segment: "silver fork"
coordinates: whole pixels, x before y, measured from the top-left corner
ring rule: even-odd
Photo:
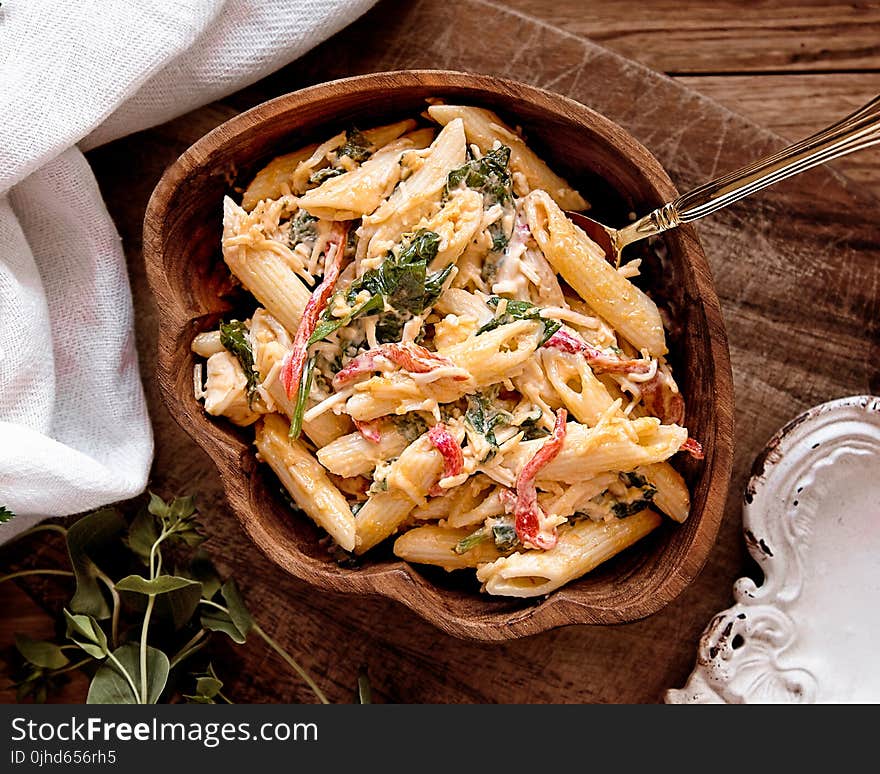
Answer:
[[[870,146],[880,142],[880,95],[858,110],[825,129],[778,152],[718,178],[682,195],[638,220],[620,229],[613,229],[578,212],[567,212],[568,217],[602,247],[609,260],[619,266],[622,249],[630,244],[703,217],[775,183],[823,163]]]

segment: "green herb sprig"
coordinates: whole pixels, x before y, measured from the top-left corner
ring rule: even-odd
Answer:
[[[259,626],[248,610],[233,578],[221,579],[201,545],[204,539],[198,524],[198,514],[193,497],[179,497],[167,501],[151,493],[149,502],[130,523],[116,509],[103,509],[87,515],[66,528],[56,524],[40,524],[18,537],[54,530],[64,536],[72,570],[41,569],[23,570],[0,577],[0,582],[30,575],[55,575],[73,578],[76,588],[63,612],[65,636],[62,642],[38,641],[19,634],[15,647],[24,663],[24,674],[16,684],[18,699],[44,700],[66,672],[81,669],[91,676],[86,703],[149,704],[172,698],[177,674],[218,637],[226,637],[238,646],[261,638],[310,688],[319,702],[328,703],[326,696],[298,662]],[[195,689],[183,699],[200,703],[230,702],[221,691],[223,685],[210,663],[191,678]],[[104,567],[123,568],[112,576]]]

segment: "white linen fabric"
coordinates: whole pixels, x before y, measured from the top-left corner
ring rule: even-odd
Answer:
[[[82,151],[167,120],[255,81],[301,55],[363,13],[375,0],[5,0],[0,7],[0,503],[17,516],[0,527],[0,543],[45,517],[76,513],[137,494],[145,487],[152,456],[152,436],[140,379],[134,341],[132,303],[121,243]]]

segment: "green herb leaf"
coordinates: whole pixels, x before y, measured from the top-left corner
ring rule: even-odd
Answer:
[[[128,547],[140,558],[145,565],[149,564],[150,553],[153,546],[160,536],[155,516],[144,507],[137,515],[129,527],[125,542]],[[160,501],[164,507],[164,502]]]
[[[211,631],[221,632],[225,634],[238,644],[242,644],[246,641],[247,636],[253,625],[253,621],[242,600],[234,581],[230,579],[224,583],[221,589],[221,594],[226,603],[229,613],[217,609],[213,607],[205,607],[201,615],[201,623],[203,627]]]
[[[72,614],[65,608],[64,613],[67,624],[66,636],[89,655],[97,659],[103,659],[108,653],[108,642],[105,633],[94,617],[88,615]]]
[[[91,682],[86,700],[86,704],[139,704],[139,697],[135,696],[129,682],[112,659],[108,659],[100,667]],[[146,662],[147,686],[147,703],[152,704],[157,703],[166,684],[170,669],[169,659],[163,652],[148,645]],[[127,643],[113,651],[113,656],[132,679],[136,686],[140,685],[140,645],[135,643]]]
[[[317,237],[317,231],[316,224],[318,219],[305,210],[299,210],[290,222],[289,243],[290,248],[294,249],[298,244],[315,240]]]
[[[216,704],[216,697],[226,698],[221,695],[223,683],[217,676],[211,664],[209,662],[206,672],[194,675],[196,679],[196,689],[195,694],[190,695],[184,694],[184,698],[190,703],[205,704]]]
[[[492,528],[493,536],[496,547],[501,551],[508,551],[513,549],[519,542],[515,527],[512,521],[497,521]]]
[[[175,629],[181,628],[190,621],[197,607],[203,592],[201,583],[184,577],[167,575],[161,575],[154,579],[150,580],[138,575],[130,575],[115,583],[117,591],[156,597],[155,616],[171,620]]]
[[[68,529],[66,539],[68,552],[76,582],[76,590],[70,602],[70,608],[74,612],[93,616],[98,619],[107,619],[111,612],[97,579],[98,569],[92,557],[99,555],[114,544],[115,540],[126,527],[123,517],[114,509],[102,509],[80,519]]]
[[[307,402],[312,386],[314,375],[316,358],[313,356],[306,361],[297,391],[297,397],[292,416],[289,433],[289,437],[292,439],[298,438],[302,429],[303,416],[305,412]]]
[[[190,547],[194,547],[200,544],[204,539],[198,530],[197,514],[194,496],[178,497],[167,503],[161,498],[151,492],[148,511],[160,520],[162,530],[166,535],[166,539],[182,543]]]
[[[512,416],[507,412],[495,407],[490,399],[484,393],[477,393],[467,396],[468,409],[465,413],[465,421],[477,432],[484,436],[489,444],[496,450],[498,443],[493,430],[499,423],[508,423]]]
[[[453,263],[441,270],[428,274],[425,280],[424,287],[424,305],[421,311],[434,305],[442,292],[445,283],[455,267]]]
[[[512,176],[509,170],[510,148],[505,145],[487,152],[481,159],[472,159],[462,166],[450,172],[447,179],[447,194],[464,185],[483,194],[484,208],[488,208],[497,204],[506,205],[508,209],[512,209],[513,193]],[[511,234],[504,232],[503,217],[490,225],[489,231],[492,241],[492,252],[502,252],[509,242]]]
[[[358,317],[371,314],[382,309],[384,302],[382,295],[374,295],[355,308],[346,316],[339,318],[334,318],[325,311],[325,318],[319,322],[308,341],[308,346],[321,341],[340,328],[349,325],[352,320]]]
[[[248,335],[248,329],[242,321],[232,320],[228,323],[219,322],[221,345],[236,357],[245,375],[247,382],[247,392],[249,405],[252,403],[256,389],[260,381],[260,375],[255,369],[253,351]]]
[[[363,162],[373,153],[373,147],[365,135],[356,128],[352,127],[346,131],[346,138],[344,143],[339,149],[336,156],[340,157],[347,156],[356,162]]]
[[[478,529],[458,542],[453,549],[455,553],[461,555],[471,550],[478,545],[490,539],[492,532],[484,526]]]
[[[202,598],[211,599],[220,590],[221,584],[220,576],[210,559],[207,553],[203,550],[199,549],[195,553],[190,561],[188,569],[188,576],[202,584]]]
[[[4,506],[0,506],[0,524],[8,522],[15,518],[15,514],[10,510]]]
[[[476,336],[517,320],[534,320],[542,322],[544,330],[539,346],[544,344],[550,337],[560,329],[562,325],[561,321],[541,317],[542,309],[526,301],[510,299],[505,299],[507,303],[504,312],[482,326],[476,331]],[[487,299],[487,304],[497,309],[502,299],[497,296],[492,296]]]
[[[311,174],[309,178],[309,183],[321,185],[325,180],[339,176],[346,172],[345,168],[331,167],[325,167]]]
[[[35,640],[23,634],[15,634],[15,646],[19,653],[32,665],[50,670],[62,668],[70,662],[64,654],[60,646],[52,642]]]
[[[511,151],[506,145],[485,153],[482,158],[470,160],[462,166],[451,171],[447,179],[447,193],[464,185],[483,194],[486,207],[498,203],[502,204],[512,199],[512,177],[508,169]]]
[[[629,487],[642,488],[650,486],[646,478],[634,471],[628,472],[619,474],[620,479]]]
[[[346,293],[346,300],[350,307],[365,290],[370,297],[355,308],[344,318],[335,318],[330,314],[331,302],[309,340],[310,345],[322,340],[341,327],[347,326],[354,318],[381,311],[377,327],[377,337],[380,342],[396,341],[405,322],[434,304],[442,291],[443,284],[452,272],[452,265],[429,275],[426,267],[437,256],[441,237],[434,232],[423,229],[404,238],[397,248],[391,251],[378,267],[370,270],[352,283]]]

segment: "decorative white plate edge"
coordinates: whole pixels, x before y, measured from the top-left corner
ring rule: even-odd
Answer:
[[[827,421],[827,427],[832,426],[835,415],[854,409],[867,415],[880,414],[880,397],[863,395],[837,399],[809,409],[788,423],[773,436],[756,459],[744,494],[743,531],[747,549],[765,574],[760,587],[749,577],[737,579],[733,588],[735,604],[712,619],[700,637],[695,667],[684,687],[667,691],[664,698],[670,704],[748,703],[752,701],[782,703],[810,703],[816,700],[819,679],[814,672],[782,657],[797,638],[797,624],[789,613],[798,600],[804,579],[804,555],[809,545],[810,525],[792,509],[757,507],[756,500],[790,448],[789,440],[798,428],[811,423]],[[818,470],[832,463],[840,453],[849,453],[847,445],[829,455],[827,448],[820,454],[808,454],[818,448],[816,443],[800,460],[799,474],[811,480]],[[869,451],[880,452],[874,445]]]

